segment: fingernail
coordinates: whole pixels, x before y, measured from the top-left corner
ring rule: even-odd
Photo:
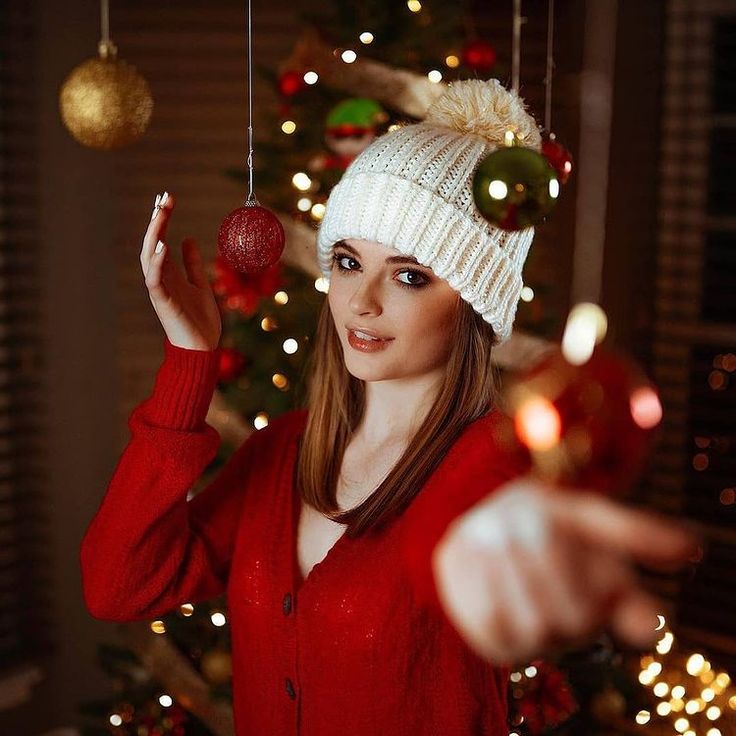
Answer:
[[[159,253],[163,250],[164,244],[161,240],[159,240],[156,246],[155,251],[157,254]]]
[[[159,206],[164,206],[168,200],[168,196],[169,196],[167,191],[165,191],[159,203],[161,205]]]
[[[156,196],[155,201],[155,206],[159,205],[162,196],[159,192]]]

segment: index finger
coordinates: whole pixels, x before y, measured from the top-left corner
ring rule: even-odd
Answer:
[[[703,543],[701,535],[659,513],[629,508],[595,493],[571,493],[563,502],[565,511],[561,515],[565,523],[570,524],[583,539],[597,546],[603,546],[620,553],[628,554],[644,564],[655,566],[686,562],[698,554]]]
[[[164,191],[161,201],[156,208],[158,212],[157,216],[152,216],[144,236],[141,253],[141,261],[144,273],[146,274],[158,240],[165,240],[167,227],[175,202],[175,198],[173,194]]]

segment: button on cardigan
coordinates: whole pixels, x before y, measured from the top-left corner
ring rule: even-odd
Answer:
[[[199,351],[177,347],[164,339],[164,356],[150,396],[133,410],[128,421],[131,437],[115,468],[105,494],[82,539],[80,557],[84,601],[93,618],[112,621],[150,620],[170,613],[183,603],[198,603],[226,592],[232,643],[234,717],[237,736],[263,736],[507,736],[507,668],[481,659],[467,646],[446,617],[438,601],[431,565],[431,552],[451,521],[524,468],[497,450],[493,440],[504,417],[496,410],[465,426],[411,504],[389,525],[352,539],[344,534],[303,581],[298,565],[296,537],[300,500],[294,481],[299,441],[307,419],[307,409],[288,410],[248,437],[229,458],[206,488],[187,501],[188,492],[215,456],[222,438],[205,420],[217,379],[219,350]]]

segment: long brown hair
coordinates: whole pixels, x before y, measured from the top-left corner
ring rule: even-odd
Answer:
[[[338,478],[345,449],[364,412],[365,384],[349,373],[345,365],[342,348],[326,297],[320,313],[308,366],[307,391],[308,420],[300,443],[296,480],[302,500],[337,522],[347,524],[346,535],[356,536],[369,529],[378,528],[403,510],[420,491],[425,481],[440,462],[464,427],[493,409],[498,383],[498,369],[490,362],[494,335],[492,327],[463,300],[458,300],[445,376],[435,401],[401,457],[375,491],[355,508],[340,513],[336,498]]]

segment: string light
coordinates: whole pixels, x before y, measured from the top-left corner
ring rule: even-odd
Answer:
[[[318,74],[314,71],[310,70],[304,74],[303,78],[305,82],[310,85],[315,85],[319,78]]]
[[[282,347],[285,353],[289,354],[293,354],[297,352],[299,346],[297,341],[293,338],[288,338],[283,342]]]
[[[407,6],[411,12],[417,13],[421,11],[422,7],[420,0],[407,0]]]
[[[329,289],[329,282],[327,278],[321,276],[314,280],[314,286],[315,290],[321,293],[328,293]]]
[[[365,31],[360,34],[359,39],[363,44],[369,44],[373,42],[374,38],[373,33]]]
[[[441,82],[443,77],[441,71],[434,69],[427,74],[429,81],[437,83]]]
[[[285,291],[281,290],[274,294],[273,298],[276,303],[280,305],[285,305],[288,301],[288,295]]]
[[[217,611],[210,614],[210,620],[214,626],[221,627],[225,625],[227,621],[225,615],[221,612]]]
[[[300,198],[297,203],[297,207],[300,211],[305,212],[309,211],[312,207],[312,203],[311,199],[304,197],[306,198]]]
[[[292,182],[295,188],[299,189],[301,191],[307,191],[312,187],[312,182],[310,178],[306,173],[302,172],[297,172],[292,178]]]
[[[296,128],[295,122],[291,120],[287,120],[282,123],[281,128],[282,132],[289,135],[295,132]]]
[[[342,52],[341,56],[342,60],[346,63],[353,63],[357,58],[356,52],[350,49],[346,49],[346,50]]]
[[[460,64],[460,60],[458,56],[452,54],[445,57],[445,64],[450,68],[457,68]]]
[[[254,429],[259,430],[265,428],[268,424],[268,414],[265,412],[259,412],[255,417],[253,421]]]
[[[173,704],[173,700],[169,694],[163,694],[158,698],[158,702],[164,707],[169,707]]]

